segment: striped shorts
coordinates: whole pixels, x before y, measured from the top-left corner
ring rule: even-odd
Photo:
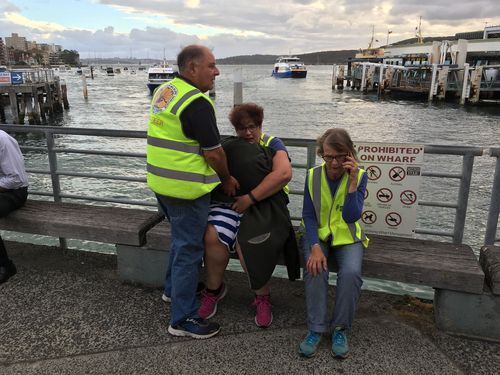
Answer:
[[[236,237],[239,229],[240,221],[242,215],[231,209],[230,204],[216,203],[210,204],[210,210],[208,219],[208,223],[213,225],[217,232],[219,240],[227,247],[229,252],[235,252]]]

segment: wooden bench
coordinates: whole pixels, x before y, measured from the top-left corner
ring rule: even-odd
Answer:
[[[436,241],[384,236],[370,235],[370,247],[366,250],[363,262],[363,275],[367,277],[408,283],[438,288],[478,294],[482,293],[485,277],[476,257],[469,246]],[[158,257],[157,251],[168,253],[170,246],[170,225],[165,221],[148,231],[146,244],[141,250],[139,258],[144,261],[146,252],[150,251]],[[162,284],[164,278],[165,266],[160,263],[157,267],[161,267],[158,279]],[[335,265],[330,258],[330,269],[335,272]],[[167,253],[162,258],[166,264]],[[155,270],[149,269],[149,276]],[[154,262],[158,262],[160,258],[156,258]]]
[[[34,200],[28,200],[23,207],[0,219],[0,229],[10,231],[44,235],[56,237],[94,241],[106,243],[123,244],[135,246],[142,246],[146,240],[146,232],[162,220],[163,216],[155,212],[145,210],[72,203]]]
[[[500,246],[489,245],[491,246],[485,246],[481,249],[480,256],[480,263],[485,273],[486,281],[492,291],[493,295],[500,295]]]

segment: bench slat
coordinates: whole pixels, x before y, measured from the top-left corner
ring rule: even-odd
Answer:
[[[23,207],[0,219],[0,229],[19,232],[45,235],[66,238],[88,240],[92,241],[140,246],[144,244],[146,231],[162,220],[162,216],[155,212],[145,210],[72,203],[28,200]]]

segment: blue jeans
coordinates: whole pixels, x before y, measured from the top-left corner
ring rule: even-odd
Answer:
[[[199,267],[204,254],[204,235],[209,213],[210,193],[194,200],[185,200],[168,197],[156,194],[157,199],[161,207],[171,224],[171,245],[167,275],[169,274],[170,281],[169,285],[171,301],[171,311],[170,324],[174,325],[187,318],[197,317],[198,303],[196,296],[196,292],[199,276]]]
[[[338,266],[337,281],[333,317],[329,322],[327,309],[328,301],[328,285],[329,271],[323,271],[319,274],[315,276],[304,270],[307,312],[307,321],[308,329],[320,333],[328,332],[339,326],[349,329],[351,328],[360,294],[362,283],[362,262],[364,251],[363,245],[359,242],[353,244],[336,247],[332,247],[320,240],[320,245],[323,252],[328,259],[329,255],[334,256]],[[309,258],[311,250],[310,246],[304,235],[303,249],[303,253],[305,261]]]

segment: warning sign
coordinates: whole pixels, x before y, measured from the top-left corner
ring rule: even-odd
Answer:
[[[361,168],[365,169],[368,179],[367,190],[371,190],[372,194],[365,194],[364,209],[361,220],[367,233],[408,237],[413,237],[415,233],[416,221],[416,214],[422,173],[424,145],[415,144],[355,143],[355,147]]]
[[[0,72],[0,85],[10,85],[11,83],[11,76],[10,72]]]

